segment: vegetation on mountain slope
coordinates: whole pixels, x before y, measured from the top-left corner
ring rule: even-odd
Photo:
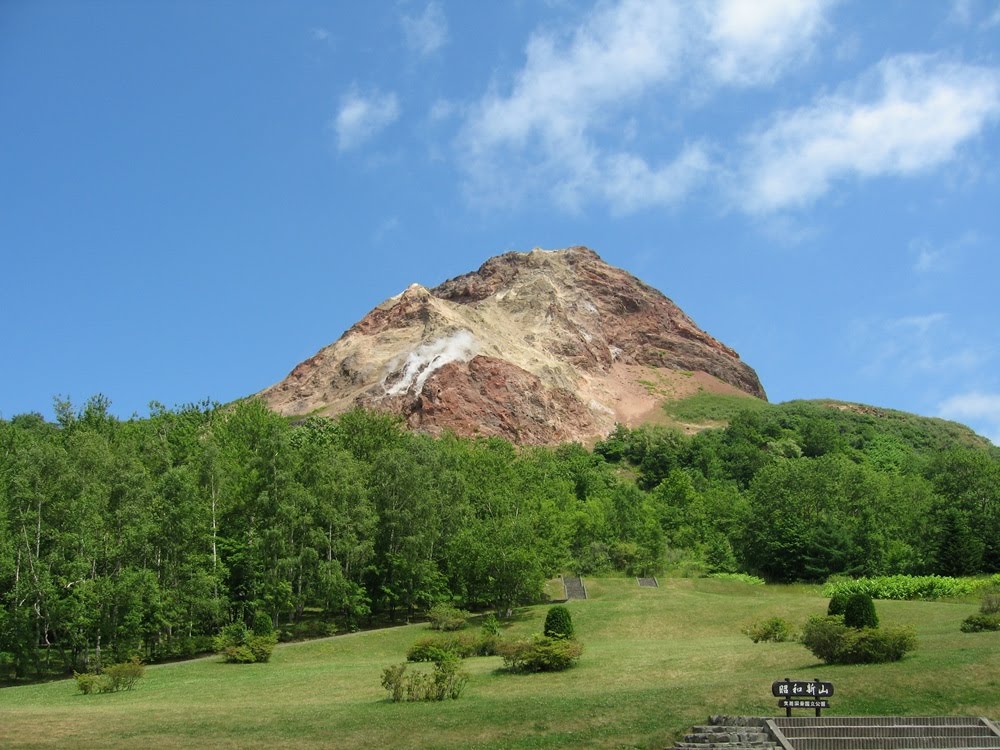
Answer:
[[[1000,571],[1000,464],[996,450],[976,444],[967,431],[947,423],[857,407],[796,403],[737,412],[727,426],[690,436],[662,427],[618,428],[590,452],[578,445],[518,449],[500,439],[433,438],[405,432],[395,418],[362,411],[292,424],[253,400],[222,408],[207,403],[173,410],[157,407],[148,419],[116,420],[98,396],[77,410],[62,402],[55,425],[31,414],[0,421],[0,669],[17,678],[91,668],[137,655],[150,661],[204,651],[225,625],[269,619],[280,631],[295,631],[317,620],[335,622],[343,629],[412,616],[439,602],[503,612],[538,597],[545,578],[561,571],[651,573],[670,565],[695,572],[746,572],[777,580],[822,580],[833,574],[973,574]]]

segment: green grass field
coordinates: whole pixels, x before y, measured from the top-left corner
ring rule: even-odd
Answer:
[[[151,667],[135,692],[83,696],[71,680],[0,690],[0,748],[393,748],[659,748],[669,746],[680,733],[714,713],[777,715],[776,700],[769,695],[772,680],[821,678],[836,685],[831,714],[962,714],[1000,718],[1000,633],[963,634],[958,629],[963,618],[977,610],[974,603],[877,602],[883,624],[911,624],[918,633],[919,649],[900,663],[877,666],[822,666],[800,643],[754,644],[739,631],[750,621],[777,615],[799,625],[811,614],[825,613],[826,601],[813,586],[764,587],[707,579],[666,579],[659,589],[638,588],[633,579],[587,579],[591,600],[568,603],[585,650],[579,666],[559,674],[512,675],[499,672],[497,656],[465,661],[471,680],[462,699],[440,703],[388,703],[379,682],[382,667],[402,661],[408,645],[429,631],[422,624],[279,646],[268,665],[226,665],[216,657]],[[507,631],[512,634],[541,631],[546,607],[529,608]]]

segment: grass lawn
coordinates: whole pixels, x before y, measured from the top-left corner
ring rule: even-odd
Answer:
[[[882,624],[909,624],[918,631],[918,650],[896,665],[825,667],[798,643],[754,644],[739,630],[751,621],[777,615],[799,625],[810,615],[825,613],[826,601],[814,586],[761,586],[707,579],[665,579],[659,589],[639,588],[633,579],[586,579],[590,600],[568,603],[585,652],[577,668],[558,674],[514,675],[498,673],[498,657],[468,659],[463,665],[472,678],[462,699],[440,703],[388,703],[380,683],[381,668],[402,661],[409,644],[429,631],[422,624],[279,646],[268,665],[226,665],[216,657],[151,667],[135,691],[84,697],[70,680],[0,690],[0,748],[380,748],[661,748],[712,713],[779,715],[769,684],[775,679],[822,679],[836,684],[830,714],[960,714],[1000,718],[1000,633],[963,634],[958,629],[963,618],[976,611],[976,604],[932,602],[877,602]],[[541,631],[545,606],[526,609],[507,632],[512,635]]]

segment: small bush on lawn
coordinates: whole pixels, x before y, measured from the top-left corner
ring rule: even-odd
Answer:
[[[849,664],[867,664],[899,661],[906,653],[916,648],[916,635],[910,628],[887,627],[885,628],[872,628],[850,629],[844,634],[838,657],[838,663]]]
[[[467,685],[468,677],[460,668],[460,661],[453,654],[436,663],[433,672],[409,672],[406,663],[388,667],[383,670],[381,684],[389,693],[389,698],[392,702],[411,701],[439,701],[459,698]]]
[[[814,617],[807,622],[802,632],[801,641],[815,656],[830,664],[849,664],[880,663],[900,660],[906,653],[916,648],[916,637],[911,629],[890,627],[884,628],[851,628],[845,625],[841,617]]]
[[[574,634],[574,630],[570,613],[568,609],[562,605],[555,605],[550,608],[547,613],[544,625],[544,636],[552,638],[572,638]]]
[[[277,642],[277,637],[275,633],[261,634],[255,634],[247,628],[243,622],[237,622],[224,627],[214,641],[215,650],[223,655],[224,659],[227,663],[250,663],[267,662]]]
[[[846,629],[841,616],[829,616],[825,617],[813,616],[807,621],[800,638],[801,642],[817,657],[827,663],[836,663],[842,637]]]
[[[844,609],[844,624],[851,628],[877,628],[879,623],[873,600],[869,594],[862,592],[857,592],[848,596]]]
[[[441,661],[448,656],[458,656],[455,651],[451,650],[445,645],[441,639],[433,638],[422,638],[417,641],[408,649],[406,657],[408,662],[437,662]]]
[[[100,675],[91,672],[79,673],[74,671],[74,677],[78,690],[85,695],[89,695],[96,691]]]
[[[432,629],[446,631],[452,631],[461,629],[467,626],[467,619],[471,613],[464,610],[442,603],[433,606],[428,612],[429,624]]]
[[[74,673],[75,682],[80,692],[88,695],[94,692],[105,693],[123,691],[131,691],[144,675],[144,666],[138,657],[134,657],[129,661],[111,665],[105,668],[102,673]]]
[[[483,620],[481,629],[484,636],[486,635],[500,637],[502,634],[500,623],[495,614],[490,613]]]
[[[762,642],[785,642],[794,639],[794,634],[791,626],[783,619],[779,617],[773,617],[768,619],[755,622],[746,627],[744,631],[754,643]]]
[[[847,601],[852,594],[847,591],[839,590],[834,592],[830,599],[827,611],[828,616],[844,615],[846,608]]]
[[[516,672],[562,671],[575,665],[582,653],[582,644],[572,639],[537,636],[530,640],[502,642],[497,649],[506,669]]]
[[[979,613],[970,616],[964,620],[961,626],[962,632],[972,632],[995,631],[1000,630],[1000,613],[994,613],[988,614]]]
[[[419,638],[410,648],[407,653],[407,660],[413,662],[422,662],[439,661],[442,654],[452,654],[459,658],[466,658],[476,656],[487,656],[496,654],[497,645],[500,641],[499,637],[483,632],[465,632],[461,633],[449,633]]]
[[[1000,613],[1000,587],[991,585],[985,588],[983,592],[980,604],[980,613],[984,615],[996,614]]]

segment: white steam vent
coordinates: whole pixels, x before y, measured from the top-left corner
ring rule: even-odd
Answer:
[[[415,387],[415,394],[420,394],[427,379],[437,370],[449,363],[457,361],[464,362],[468,361],[478,353],[479,345],[472,333],[466,330],[460,330],[449,336],[440,338],[428,343],[422,344],[409,354],[404,363],[398,378],[394,384],[386,387],[386,395],[393,396],[404,393]],[[384,386],[389,379],[390,375],[383,382]]]

